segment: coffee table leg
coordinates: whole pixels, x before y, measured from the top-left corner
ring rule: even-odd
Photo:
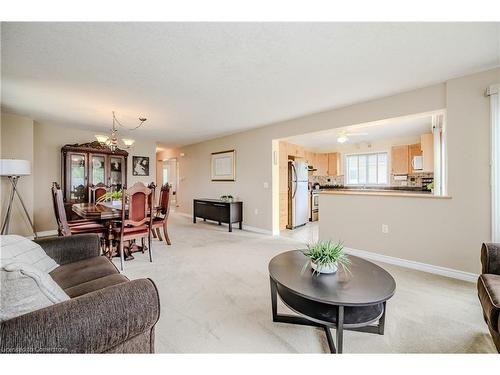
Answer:
[[[386,307],[386,302],[384,302],[383,305],[383,312],[378,324],[378,332],[380,335],[384,335],[385,325]]]
[[[275,322],[277,321],[277,287],[275,282],[274,282],[272,278],[270,278],[271,299],[272,311],[273,322]]]
[[[328,326],[324,326],[324,328],[326,336],[330,351],[333,354],[337,354],[334,341],[330,330]]]
[[[339,306],[337,312],[337,326],[336,331],[337,353],[340,354],[343,352],[343,335],[344,313],[344,306]]]

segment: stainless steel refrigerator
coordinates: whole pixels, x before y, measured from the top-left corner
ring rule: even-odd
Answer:
[[[308,164],[303,161],[289,161],[288,166],[288,222],[287,229],[293,229],[305,225],[308,221],[309,216],[308,207]]]

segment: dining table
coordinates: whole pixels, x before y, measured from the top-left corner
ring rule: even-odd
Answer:
[[[102,222],[108,229],[106,235],[106,240],[105,255],[110,258],[117,253],[116,249],[113,249],[113,240],[116,240],[115,231],[116,227],[112,224],[115,223],[122,218],[122,201],[116,201],[112,202],[108,201],[96,203],[76,203],[72,205],[72,211],[76,214],[84,219],[90,219]],[[128,248],[124,248],[124,256],[125,260],[133,260],[134,258],[131,252],[142,251],[142,247],[134,244]]]

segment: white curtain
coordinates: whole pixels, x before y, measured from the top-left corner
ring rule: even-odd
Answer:
[[[490,87],[488,92],[490,96],[491,108],[491,170],[492,214],[492,241],[499,243],[500,241],[500,101],[499,84]]]

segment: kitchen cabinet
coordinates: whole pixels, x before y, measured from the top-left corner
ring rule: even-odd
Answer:
[[[315,166],[317,170],[316,175],[321,176],[327,176],[328,174],[328,154],[326,153],[320,153],[318,154],[317,155],[317,166]]]
[[[336,152],[332,153],[328,153],[328,168],[327,175],[330,176],[336,176],[338,175],[339,167],[339,154]]]
[[[407,175],[409,172],[408,164],[409,154],[409,145],[399,145],[397,146],[392,146],[391,151],[391,170],[392,174],[397,175]]]
[[[288,155],[292,156],[296,158],[304,158],[305,156],[305,151],[301,146],[289,143],[288,144]]]
[[[434,172],[434,142],[432,133],[431,133],[421,135],[421,150],[423,158],[423,172]]]
[[[408,167],[409,173],[413,173],[422,172],[422,170],[415,170],[413,167],[413,158],[416,156],[422,156],[421,145],[422,144],[418,143],[417,144],[413,144],[408,146],[409,152],[408,163]]]

